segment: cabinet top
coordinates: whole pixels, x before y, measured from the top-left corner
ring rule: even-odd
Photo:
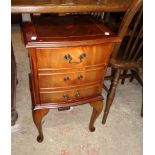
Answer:
[[[102,23],[98,21],[94,18],[88,15],[74,15],[58,16],[44,15],[42,16],[36,16],[32,17],[32,22],[27,22],[23,23],[23,30],[25,41],[27,46],[43,46],[43,47],[47,46],[54,47],[67,46],[71,46],[86,45],[103,43],[108,42],[113,42],[120,41],[118,37],[114,34],[106,27]]]
[[[133,0],[12,0],[11,3],[11,12],[14,13],[58,13],[77,12],[87,12],[96,11],[113,12],[117,12],[126,11],[129,6]]]

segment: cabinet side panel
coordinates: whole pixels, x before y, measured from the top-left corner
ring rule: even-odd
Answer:
[[[37,63],[36,56],[36,52],[35,48],[31,48],[29,49],[28,50],[29,54],[30,66],[31,71],[30,76],[31,84],[32,90],[31,88],[32,93],[31,91],[33,97],[33,101],[31,101],[35,103],[32,103],[33,107],[37,104],[40,104],[39,87],[37,75]]]

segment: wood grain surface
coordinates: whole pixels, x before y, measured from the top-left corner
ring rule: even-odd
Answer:
[[[133,0],[12,0],[11,3],[11,12],[14,13],[59,13],[78,12],[85,12],[98,11],[111,12],[115,12],[126,11],[132,1]]]

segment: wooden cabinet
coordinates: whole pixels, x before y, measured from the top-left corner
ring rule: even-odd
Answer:
[[[102,110],[102,84],[108,63],[114,44],[119,41],[119,38],[115,35],[101,23],[91,17],[86,15],[76,16],[67,15],[62,17],[50,16],[45,16],[33,17],[31,22],[25,22],[23,25],[23,31],[25,43],[28,50],[30,61],[31,70],[30,79],[32,96],[33,114],[33,118],[39,132],[39,135],[37,139],[40,143],[43,139],[43,135],[41,125],[41,121],[43,116],[48,113],[48,109],[53,108],[63,108],[81,104],[90,103],[93,108],[93,112],[91,118],[89,126],[90,131],[95,131],[94,122]]]
[[[87,46],[81,47],[74,47],[70,48],[66,47],[62,48],[46,49],[36,49],[36,53],[37,63],[39,69],[52,68],[77,68],[81,66],[87,66],[102,65],[107,64],[108,57],[107,56],[107,52],[111,52],[111,44],[104,44],[102,45]]]

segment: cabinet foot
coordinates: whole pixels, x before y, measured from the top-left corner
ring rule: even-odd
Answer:
[[[40,144],[42,142],[44,138],[43,135],[39,135],[37,138],[37,140]]]
[[[94,124],[97,118],[100,114],[102,112],[103,106],[103,102],[101,101],[97,101],[95,102],[91,102],[90,105],[91,106],[93,107],[93,111],[91,117],[89,125],[89,130],[92,132],[96,131],[95,130]]]
[[[37,140],[38,142],[42,142],[44,138],[43,136],[42,125],[42,120],[45,115],[49,112],[49,109],[40,109],[38,110],[33,110],[33,119],[36,126],[38,130],[39,136],[38,134]]]

